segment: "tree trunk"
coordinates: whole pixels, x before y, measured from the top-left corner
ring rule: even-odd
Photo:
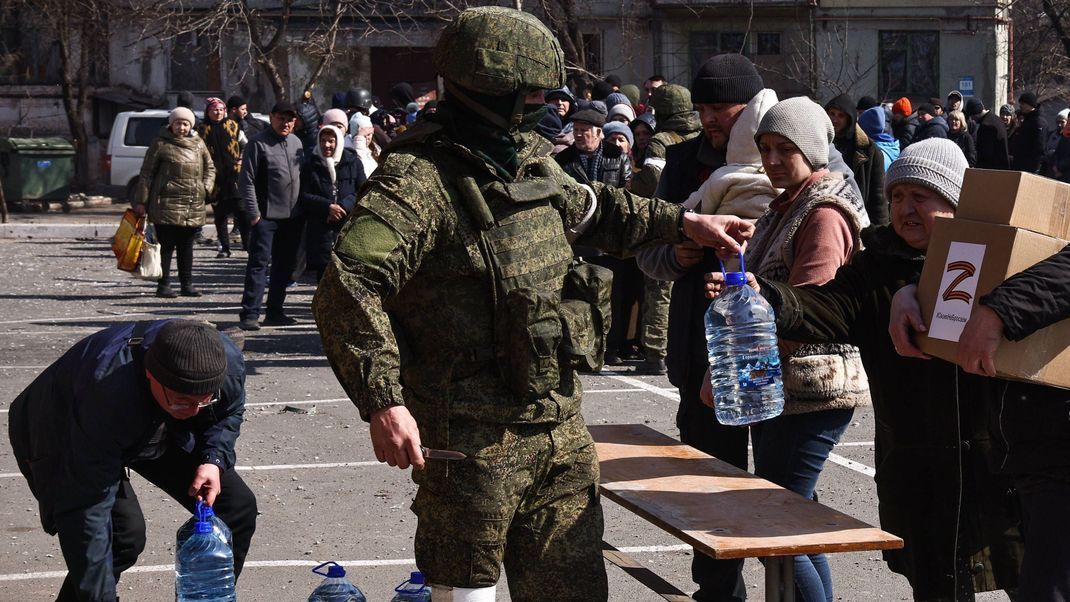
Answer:
[[[83,114],[87,97],[86,74],[88,46],[89,41],[80,35],[79,61],[76,67],[72,54],[75,38],[68,12],[62,9],[55,21],[59,46],[62,73],[61,90],[64,107],[75,150],[75,170],[73,186],[76,190],[83,191],[87,189],[89,178],[88,169],[89,163],[87,142],[88,136]],[[82,27],[80,31],[84,34],[86,28]]]
[[[1067,57],[1070,58],[1070,37],[1064,27],[1058,10],[1055,6],[1053,0],[1043,0],[1043,10],[1049,19],[1054,30],[1061,44]]]
[[[8,211],[5,196],[3,190],[3,180],[4,179],[0,178],[0,223],[7,223],[9,218],[8,217]]]

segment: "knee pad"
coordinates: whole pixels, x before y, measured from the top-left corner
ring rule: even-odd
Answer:
[[[494,602],[496,591],[494,587],[475,588],[458,588],[432,584],[432,602]]]

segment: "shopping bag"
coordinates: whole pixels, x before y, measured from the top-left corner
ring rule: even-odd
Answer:
[[[145,229],[144,234],[144,240],[141,249],[137,270],[134,275],[141,279],[153,281],[159,280],[162,276],[161,253],[161,246],[156,240],[154,233],[154,229],[150,223]]]
[[[144,231],[145,217],[139,217],[132,209],[128,209],[124,212],[119,226],[112,240],[112,249],[117,259],[117,265],[118,269],[132,273],[138,269],[141,250],[144,240]]]

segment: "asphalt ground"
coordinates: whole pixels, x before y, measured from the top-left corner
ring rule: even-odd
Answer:
[[[393,587],[415,569],[411,544],[417,520],[408,509],[416,490],[407,473],[375,462],[366,426],[346,398],[324,358],[309,309],[314,286],[303,281],[291,289],[287,310],[301,322],[293,327],[263,329],[246,336],[248,407],[237,450],[239,469],[259,499],[258,529],[238,589],[241,600],[304,601],[319,580],[309,568],[327,559],[342,562],[370,600],[390,600]],[[201,298],[156,299],[153,285],[117,271],[106,239],[77,240],[0,240],[0,418],[6,429],[8,404],[40,371],[80,338],[119,321],[188,316],[211,321],[224,328],[236,325],[246,255],[239,251],[230,259],[216,259],[212,246],[198,246],[194,266],[195,282],[207,294]],[[41,531],[35,503],[16,466],[6,436],[0,446],[0,600],[51,600],[66,572],[57,540]],[[663,377],[636,376],[629,365],[584,378],[584,414],[589,424],[642,423],[675,437],[676,392]],[[135,475],[133,481],[148,523],[148,544],[138,563],[119,583],[122,601],[173,600],[174,532],[187,516],[175,502]],[[877,525],[877,500],[871,475],[873,414],[860,408],[820,480],[818,493],[821,503]],[[684,591],[693,591],[690,576],[691,551],[672,536],[605,499],[606,541],[627,551]],[[834,554],[830,559],[838,601],[911,600],[910,588],[903,578],[888,571],[878,552]],[[643,601],[660,599],[613,566],[607,567],[612,601]],[[748,559],[745,570],[751,600],[764,599],[762,566]],[[1002,593],[979,594],[978,600],[1004,600]],[[504,580],[498,585],[499,600],[509,600]]]

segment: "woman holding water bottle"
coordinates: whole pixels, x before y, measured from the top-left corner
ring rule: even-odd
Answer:
[[[860,233],[867,221],[862,201],[841,176],[827,170],[829,146],[835,131],[823,108],[807,98],[793,98],[776,103],[762,118],[755,136],[765,171],[774,187],[784,189],[756,223],[756,232],[746,252],[746,265],[756,274],[795,285],[821,284],[831,279],[861,246]],[[812,499],[823,464],[852,419],[854,407],[870,404],[868,382],[856,347],[836,344],[803,345],[779,339],[786,408],[781,416],[751,425],[756,474],[808,498]],[[795,576],[798,599],[804,602],[831,602],[833,595],[830,570],[824,555],[795,556]],[[704,400],[711,404],[708,373],[704,388]]]

